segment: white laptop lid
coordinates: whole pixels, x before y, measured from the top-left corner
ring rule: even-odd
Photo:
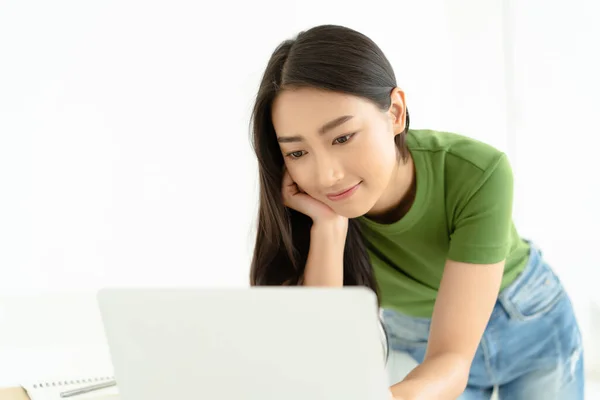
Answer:
[[[343,399],[348,400],[389,400],[389,395],[375,293],[363,288],[254,287],[243,289],[102,289],[98,295],[100,309],[122,400],[206,399],[297,400]]]

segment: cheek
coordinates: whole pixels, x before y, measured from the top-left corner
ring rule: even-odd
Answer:
[[[310,174],[309,170],[306,165],[302,166],[302,161],[286,161],[286,167],[293,181],[298,185],[300,189],[308,193],[312,192],[312,186],[314,186],[314,179],[310,179]]]
[[[393,171],[397,161],[395,143],[386,141],[385,143],[377,141],[361,148],[361,156],[358,164],[365,178],[371,186],[376,186],[387,185],[390,176]]]

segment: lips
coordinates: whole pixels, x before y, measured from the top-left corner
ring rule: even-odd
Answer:
[[[343,190],[336,193],[330,194],[327,195],[327,198],[333,201],[344,199],[350,197],[358,188],[361,182],[359,182],[359,183],[353,186]]]

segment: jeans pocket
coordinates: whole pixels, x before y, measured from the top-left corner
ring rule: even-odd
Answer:
[[[384,310],[383,319],[388,339],[390,350],[408,353],[418,362],[422,362],[427,347],[430,323],[429,319],[409,317],[390,310]]]
[[[393,349],[397,351],[405,351],[425,349],[427,347],[428,341],[427,339],[413,339],[400,336],[390,332],[390,344]]]
[[[425,355],[428,343],[427,339],[421,338],[410,338],[399,335],[392,332],[390,335],[390,349],[397,352],[402,352],[406,353],[414,359],[418,363],[423,362]]]
[[[539,260],[539,262],[529,274],[525,280],[518,282],[517,287],[514,288],[508,287],[505,294],[500,294],[500,301],[508,313],[511,317],[520,320],[526,320],[538,318],[548,313],[561,299],[565,295],[565,291],[558,277],[552,270],[543,260]]]

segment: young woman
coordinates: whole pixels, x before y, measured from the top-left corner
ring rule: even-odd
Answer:
[[[379,47],[363,34],[341,26],[317,26],[281,43],[272,54],[261,82],[252,116],[253,141],[259,165],[260,197],[258,229],[251,271],[252,285],[367,286],[377,293],[391,350],[407,352],[420,364],[390,391],[398,399],[490,399],[493,388],[498,387],[500,399],[517,400],[582,399],[584,387],[583,354],[580,332],[568,295],[536,246],[520,237],[512,221],[513,177],[507,156],[491,146],[458,134],[428,130],[409,130],[409,115],[403,91],[397,85],[393,69]]]

